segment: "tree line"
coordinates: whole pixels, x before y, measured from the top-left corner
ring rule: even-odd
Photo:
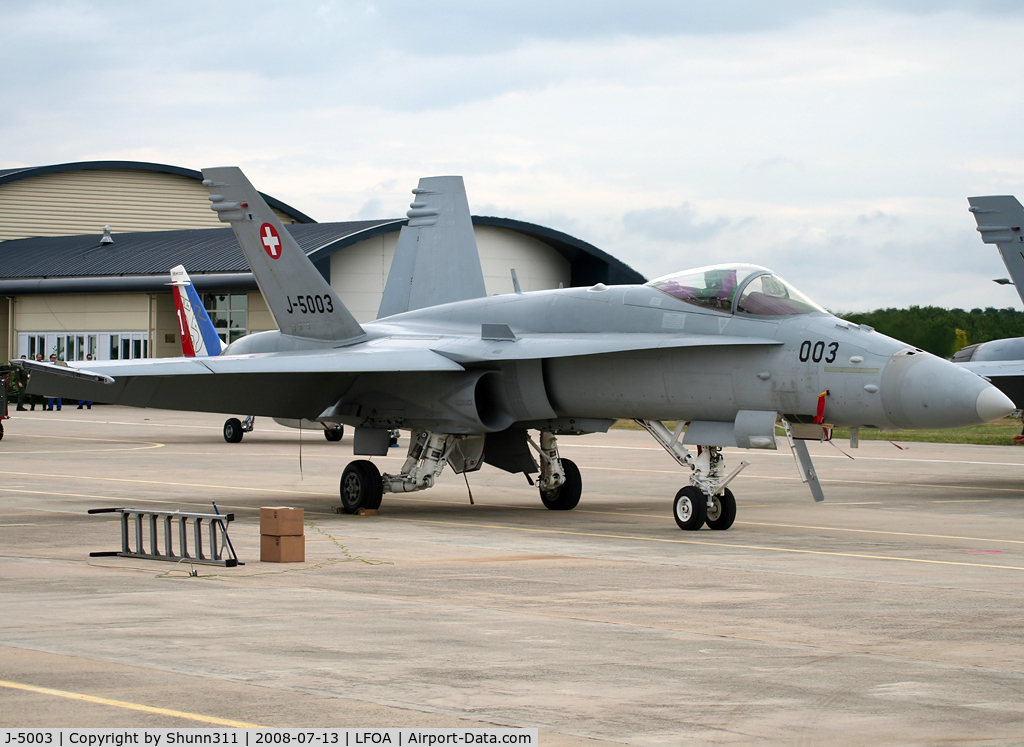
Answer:
[[[912,306],[906,309],[889,308],[860,313],[841,313],[836,316],[854,323],[869,325],[881,333],[945,358],[951,357],[954,352],[967,345],[1011,337],[1024,337],[1024,312],[1012,308],[998,309],[990,307],[985,309],[976,308],[969,311],[928,306]]]

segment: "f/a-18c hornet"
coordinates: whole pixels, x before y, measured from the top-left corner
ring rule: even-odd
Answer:
[[[354,428],[354,455],[386,455],[392,429],[411,430],[407,459],[396,474],[383,474],[366,458],[350,462],[340,477],[343,510],[377,509],[384,493],[430,489],[447,465],[459,473],[479,469],[483,463],[514,473],[534,474],[543,504],[551,510],[572,510],[580,500],[583,485],[577,465],[559,455],[558,437],[606,431],[616,419],[634,419],[689,473],[689,482],[675,497],[673,515],[680,529],[729,529],[737,509],[729,484],[747,462],[727,471],[722,448],[777,449],[777,426],[791,444],[803,478],[817,501],[824,498],[802,438],[823,439],[831,427],[899,429],[963,427],[994,420],[1011,413],[1014,404],[991,384],[959,366],[832,315],[768,269],[744,264],[704,267],[659,278],[644,285],[575,287],[487,297],[462,177],[422,178],[400,237],[376,321],[359,325],[240,170],[229,166],[202,171],[213,210],[232,227],[279,329],[242,337],[218,356],[90,363],[87,370],[21,361],[32,373],[30,391],[125,405],[339,422]]]

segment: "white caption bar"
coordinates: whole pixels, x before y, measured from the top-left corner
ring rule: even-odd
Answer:
[[[176,747],[196,745],[215,745],[227,747],[301,746],[326,747],[436,747],[440,745],[517,745],[532,747],[538,746],[538,729],[417,729],[411,728],[375,729],[224,728],[142,729],[22,729],[0,728],[0,747]]]

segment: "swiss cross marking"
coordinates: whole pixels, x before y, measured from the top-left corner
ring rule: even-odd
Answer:
[[[281,255],[281,240],[275,228],[270,223],[263,223],[260,228],[260,236],[266,252],[271,259],[278,259]]]

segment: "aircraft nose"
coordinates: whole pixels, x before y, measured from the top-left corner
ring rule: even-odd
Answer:
[[[881,392],[883,408],[895,428],[920,429],[966,427],[996,420],[1010,414],[1015,408],[1011,400],[987,381],[967,370],[950,362],[912,348],[907,348],[891,357],[882,372]]]
[[[986,389],[982,390],[977,399],[976,406],[976,411],[980,419],[985,422],[991,422],[1007,416],[1016,409],[1012,400],[1004,393],[990,384]]]

